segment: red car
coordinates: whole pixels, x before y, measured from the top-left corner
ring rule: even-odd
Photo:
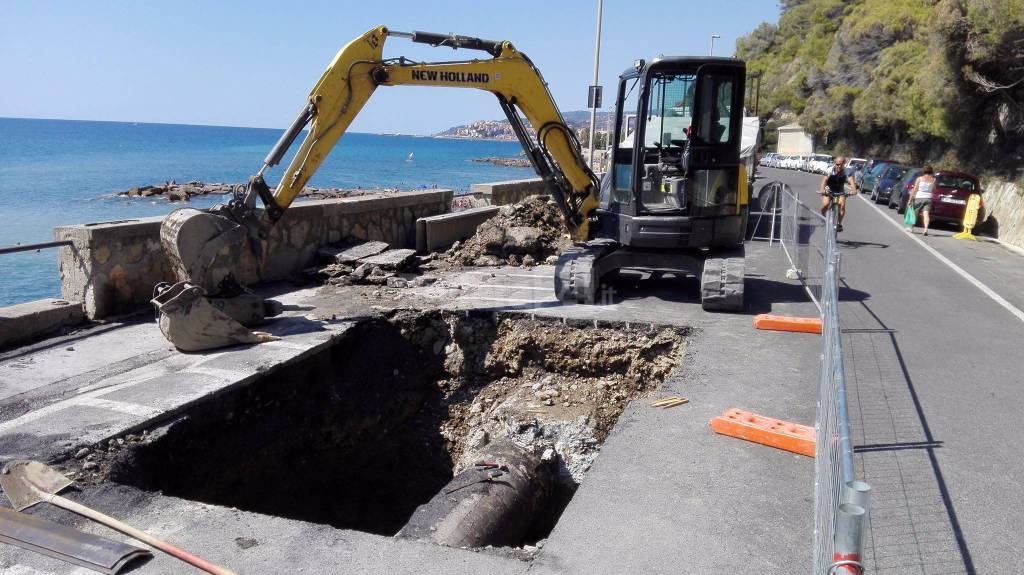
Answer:
[[[936,222],[948,222],[958,224],[962,222],[968,198],[972,194],[979,194],[983,192],[976,177],[970,174],[959,172],[940,171],[935,173],[936,181],[936,186],[933,192],[931,214],[931,221]]]

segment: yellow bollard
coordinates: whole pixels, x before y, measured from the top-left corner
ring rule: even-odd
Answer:
[[[963,226],[963,231],[954,235],[954,239],[964,239],[977,241],[977,239],[972,233],[973,226],[975,227],[979,211],[981,195],[977,194],[971,194],[966,207],[962,224]]]

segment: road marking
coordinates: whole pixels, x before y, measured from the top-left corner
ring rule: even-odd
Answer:
[[[465,288],[492,288],[496,289],[501,288],[511,290],[528,290],[548,292],[554,292],[553,288],[550,286],[541,287],[531,286],[524,286],[508,284],[488,284],[466,283],[460,283],[460,285]]]
[[[545,279],[549,280],[553,278],[553,274],[527,274],[505,273],[474,271],[470,271],[466,274],[475,275],[479,275],[487,277],[495,277],[499,276],[504,277],[528,278],[535,279]]]
[[[892,218],[877,205],[871,202],[866,196],[860,195],[863,200],[880,214],[884,220],[895,226],[903,233],[943,263],[952,269],[1021,321],[1024,322],[1024,312],[1005,299],[985,284],[950,260],[914,234],[907,234],[901,223]]]
[[[543,304],[557,302],[557,299],[549,299],[551,300],[543,299],[539,300],[535,299],[506,298],[500,297],[485,297],[466,296],[456,298],[460,301],[470,300],[471,301],[492,301],[514,303],[520,303]]]

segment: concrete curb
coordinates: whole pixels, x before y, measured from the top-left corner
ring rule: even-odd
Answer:
[[[17,343],[32,340],[55,331],[65,326],[78,325],[86,320],[82,303],[73,304],[65,300],[45,299],[32,301],[7,307],[0,308],[0,350]]]

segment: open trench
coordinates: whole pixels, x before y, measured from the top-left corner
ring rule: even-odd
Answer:
[[[473,477],[474,464],[504,449],[515,450],[539,467],[530,477],[537,494],[517,530],[507,530],[493,544],[516,546],[546,538],[598,454],[601,445],[630,399],[655,391],[680,364],[686,332],[675,328],[628,327],[624,325],[574,327],[558,321],[507,315],[398,311],[384,318],[362,320],[332,346],[304,360],[271,372],[249,385],[199,404],[171,423],[97,450],[92,476],[172,496],[317,523],[387,535],[399,533],[421,506],[441,497],[459,477]]]

